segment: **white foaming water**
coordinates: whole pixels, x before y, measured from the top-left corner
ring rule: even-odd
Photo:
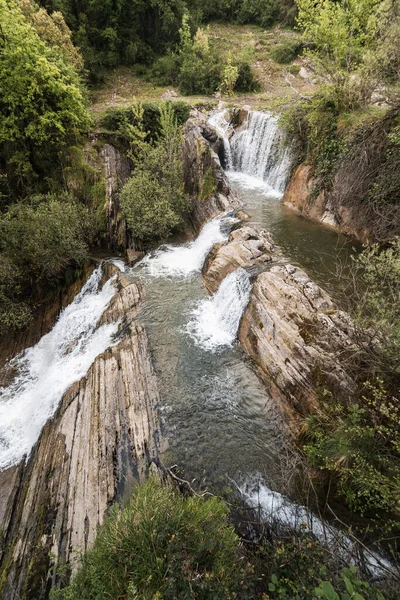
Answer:
[[[118,268],[121,272],[125,272],[126,268],[125,262],[121,259],[110,259],[110,261],[108,261]]]
[[[221,112],[219,112],[210,117],[209,124],[214,127],[217,132],[221,137],[223,141],[224,147],[224,152],[225,166],[228,171],[232,168],[232,155],[230,143],[228,133],[234,134],[234,130],[230,123],[228,110],[225,109]]]
[[[241,172],[235,171],[227,171],[226,174],[230,182],[234,183],[238,183],[243,188],[251,190],[259,191],[267,197],[272,198],[281,198],[282,194],[271,187],[262,179],[258,177]]]
[[[278,125],[278,119],[269,113],[253,111],[249,114],[242,130],[235,134],[230,140],[231,160],[233,170],[250,175],[262,180],[279,195],[282,195],[285,189],[290,171],[291,161],[290,149],[282,147],[283,135]]]
[[[240,268],[227,276],[222,282],[217,292],[212,296],[201,301],[191,313],[192,317],[187,326],[187,331],[197,344],[207,350],[215,350],[224,346],[231,346],[235,340],[239,326],[241,317],[249,301],[251,290],[251,284],[249,275],[244,269]]]
[[[212,247],[217,243],[226,240],[229,234],[229,230],[228,225],[237,221],[229,216],[224,215],[213,219],[206,223],[196,239],[186,244],[177,246],[171,245],[166,245],[161,247],[157,250],[144,258],[138,265],[145,273],[154,277],[187,277],[201,270],[205,259]]]
[[[261,516],[264,520],[270,523],[275,523],[290,527],[298,531],[307,531],[313,534],[321,543],[338,552],[345,561],[350,564],[358,564],[362,561],[368,568],[372,575],[378,577],[393,570],[391,563],[377,553],[361,547],[347,536],[332,526],[320,520],[312,511],[301,505],[290,501],[278,492],[273,491],[265,484],[260,476],[256,476],[237,488],[248,506],[260,510]]]
[[[69,306],[64,309],[53,329],[36,344],[10,363],[19,373],[8,387],[0,389],[0,469],[16,464],[25,456],[29,454],[47,420],[53,416],[63,395],[71,384],[83,377],[96,357],[111,345],[118,328],[118,322],[97,327],[97,323],[108,305],[115,292],[112,280],[107,281],[100,291],[99,287],[102,275],[102,268],[98,267],[92,274],[80,292]]]

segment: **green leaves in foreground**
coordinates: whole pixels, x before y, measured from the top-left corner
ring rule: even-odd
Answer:
[[[201,599],[210,598],[223,600],[230,597],[238,567],[238,551],[239,541],[232,526],[227,523],[227,508],[222,501],[214,497],[207,500],[197,497],[187,498],[169,487],[164,487],[157,478],[151,478],[138,487],[124,510],[114,506],[93,547],[84,558],[82,566],[69,587],[52,595],[53,600],[98,600],[123,598],[158,599],[192,598]]]

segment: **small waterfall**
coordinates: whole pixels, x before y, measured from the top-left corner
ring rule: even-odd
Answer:
[[[71,385],[85,375],[95,358],[111,345],[118,328],[118,322],[97,327],[98,322],[115,292],[112,280],[107,281],[100,290],[102,269],[100,265],[92,274],[80,292],[69,306],[64,309],[52,330],[35,345],[11,361],[11,366],[17,370],[17,376],[7,388],[0,388],[0,470],[18,463],[24,456],[29,454],[47,420],[53,416],[63,395]]]
[[[269,113],[251,111],[242,130],[235,134],[230,140],[232,169],[263,180],[269,188],[276,191],[280,196],[284,192],[290,172],[291,162],[290,148],[283,149],[283,135],[278,125],[278,119]]]
[[[297,531],[307,531],[313,534],[321,544],[328,546],[331,551],[335,550],[348,564],[358,564],[362,562],[369,570],[372,576],[379,577],[393,569],[391,563],[377,553],[359,545],[339,530],[318,518],[310,509],[289,500],[279,492],[273,491],[267,486],[260,476],[255,476],[248,479],[246,483],[237,488],[247,505],[259,511],[263,519],[270,524],[274,523],[279,526],[289,527]]]
[[[187,244],[178,246],[170,245],[163,246],[146,257],[137,265],[144,273],[154,277],[187,277],[201,270],[205,259],[212,247],[218,242],[225,241],[228,237],[231,224],[237,220],[227,215],[223,215],[213,219],[206,223],[197,238]]]
[[[225,346],[231,346],[235,340],[242,315],[249,301],[251,290],[250,276],[244,269],[240,268],[227,276],[222,282],[217,292],[211,297],[201,301],[191,313],[191,319],[187,326],[187,331],[197,344],[207,350],[213,350]]]
[[[230,123],[228,110],[223,110],[225,111],[219,112],[212,116],[209,120],[210,125],[215,128],[215,129],[222,139],[224,147],[224,155],[225,169],[229,171],[232,169],[232,153],[228,133],[234,134],[234,130]]]

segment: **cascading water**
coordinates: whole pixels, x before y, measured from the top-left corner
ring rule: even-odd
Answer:
[[[97,327],[98,321],[108,305],[115,292],[113,281],[109,279],[100,290],[102,271],[101,265],[93,273],[71,304],[64,309],[52,330],[35,345],[11,361],[11,366],[17,371],[17,375],[8,387],[0,389],[0,469],[16,464],[25,456],[29,454],[47,420],[53,416],[62,397],[71,384],[83,377],[96,357],[111,345],[118,328],[118,322]]]
[[[241,317],[249,301],[251,290],[250,276],[244,269],[240,268],[227,276],[222,282],[217,292],[212,296],[201,301],[192,313],[192,317],[186,329],[197,344],[207,350],[215,350],[223,346],[230,346],[235,341]]]
[[[210,117],[209,122],[212,127],[214,127],[217,132],[220,136],[223,142],[224,148],[224,158],[225,168],[228,170],[232,169],[232,155],[230,143],[229,138],[229,134],[233,135],[234,130],[230,123],[229,118],[229,114],[227,110],[217,113]]]
[[[200,271],[207,255],[213,246],[217,243],[226,240],[229,234],[229,226],[237,220],[228,215],[222,215],[206,223],[196,239],[184,245],[175,246],[173,245],[167,245],[163,246],[143,259],[138,265],[142,272],[153,277],[187,277],[192,274]]]
[[[283,134],[278,125],[278,118],[266,112],[250,111],[242,130],[235,134],[231,139],[232,166],[234,171],[238,171],[261,179],[271,188],[281,195],[285,189],[290,172],[291,158],[289,148],[283,148]]]
[[[318,518],[311,510],[288,499],[278,492],[272,490],[268,487],[260,476],[254,476],[241,486],[237,486],[242,497],[249,506],[261,512],[262,519],[270,524],[274,523],[278,526],[290,528],[299,531],[307,531],[311,533],[324,545],[335,551],[349,564],[356,564],[360,562],[360,553],[361,553],[364,565],[369,569],[371,575],[378,577],[393,568],[390,562],[380,555],[367,549],[366,547],[362,548],[339,530]]]

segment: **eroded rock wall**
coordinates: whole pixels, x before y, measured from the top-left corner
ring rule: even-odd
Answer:
[[[109,322],[121,319],[120,342],[96,358],[85,377],[71,387],[64,396],[53,419],[46,424],[27,464],[21,464],[0,473],[0,529],[2,536],[0,575],[0,595],[3,600],[14,600],[47,598],[51,587],[60,583],[70,573],[61,567],[68,564],[73,567],[80,553],[90,546],[109,506],[131,489],[134,481],[144,477],[151,461],[157,459],[161,441],[157,407],[159,400],[156,377],[152,365],[146,332],[136,319],[140,306],[142,291],[136,284],[130,283],[120,274],[116,283],[117,292],[100,322]]]
[[[199,230],[203,224],[223,211],[240,207],[239,200],[230,188],[216,151],[219,143],[218,135],[208,124],[207,117],[198,111],[192,111],[191,116],[184,126],[182,152],[185,191],[192,200],[192,209],[189,217],[195,231]]]

